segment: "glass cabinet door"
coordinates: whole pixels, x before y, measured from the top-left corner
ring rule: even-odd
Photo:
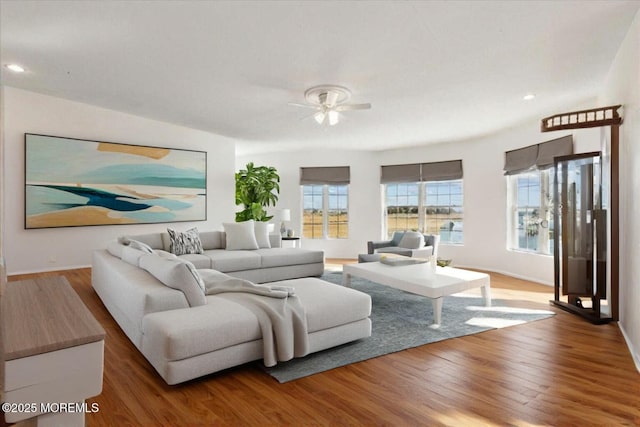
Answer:
[[[568,303],[582,308],[582,298],[586,297],[591,298],[590,307],[599,311],[600,300],[606,298],[606,283],[607,235],[606,212],[603,208],[601,193],[601,161],[599,152],[556,158],[555,165],[554,204],[556,208],[554,213],[555,231],[555,244],[556,294],[561,290],[563,295],[568,295]]]

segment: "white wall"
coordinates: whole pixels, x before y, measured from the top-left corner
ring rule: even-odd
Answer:
[[[375,152],[330,151],[296,152],[244,156],[237,159],[236,168],[242,168],[248,162],[276,167],[281,175],[282,183],[278,208],[292,208],[292,220],[290,226],[301,233],[301,194],[299,184],[299,167],[351,165],[351,182],[349,190],[349,215],[350,219],[349,240],[303,240],[303,247],[323,249],[327,257],[354,258],[360,253],[366,253],[366,241],[382,238],[383,229],[382,216],[382,196],[380,184],[380,165],[463,159],[464,172],[464,241],[464,245],[440,245],[440,257],[452,258],[457,266],[473,267],[501,272],[547,284],[553,284],[553,257],[506,250],[506,181],[503,175],[504,152],[509,150],[543,142],[569,134],[569,132],[539,133],[540,122],[536,120],[492,135],[467,141]],[[599,151],[600,146],[599,133],[597,129],[573,131],[575,152]]]
[[[623,113],[623,124],[620,128],[620,296],[620,327],[626,338],[638,369],[640,370],[640,300],[640,235],[640,224],[637,219],[640,211],[640,66],[639,62],[640,44],[640,12],[639,12],[619,50],[609,72],[599,100],[601,106],[622,104],[624,108]]]
[[[133,234],[165,230],[168,224],[124,225],[24,230],[24,133],[34,133],[84,139],[207,151],[207,194],[207,222],[173,223],[172,227],[182,230],[195,225],[201,229],[220,229],[222,221],[234,221],[234,178],[235,144],[232,140],[212,134],[53,97],[8,87],[3,88],[4,133],[3,184],[5,189],[4,202],[4,253],[9,274],[79,267],[91,265],[91,250],[104,247],[107,241],[123,234]]]

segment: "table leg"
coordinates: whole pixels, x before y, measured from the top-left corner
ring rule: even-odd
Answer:
[[[434,316],[434,320],[433,324],[429,326],[430,328],[435,329],[439,328],[441,323],[441,319],[443,302],[443,298],[441,296],[440,298],[436,298],[432,299],[432,304]]]
[[[481,290],[484,301],[486,307],[491,307],[491,292],[490,285],[488,284],[486,285],[481,287]]]
[[[343,272],[342,277],[342,285],[346,287],[351,287],[351,275],[347,273]]]

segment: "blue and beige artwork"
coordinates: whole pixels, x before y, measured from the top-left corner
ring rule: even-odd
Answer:
[[[138,223],[155,223],[206,220],[206,152],[81,140],[49,136],[26,134],[25,228],[39,228]]]

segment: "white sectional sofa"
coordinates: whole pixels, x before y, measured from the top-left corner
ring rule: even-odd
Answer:
[[[289,298],[302,306],[305,331],[305,350],[296,350],[296,357],[371,336],[371,299],[369,295],[309,276],[320,275],[324,268],[322,252],[277,247],[245,251],[225,251],[222,247],[225,237],[223,232],[201,232],[204,254],[180,255],[181,261],[163,251],[167,248],[164,233],[131,237],[137,242],[141,241],[155,249],[152,254],[115,242],[110,243],[109,250],[98,250],[93,253],[92,285],[106,307],[125,333],[168,384],[176,384],[224,369],[261,359],[267,360],[265,353],[264,325],[254,308],[240,300],[230,298],[228,293],[208,294],[209,283],[249,283],[236,278],[270,283],[259,285],[260,289],[289,289]],[[192,282],[194,269],[198,279],[206,279]],[[197,289],[206,282],[204,291]]]

